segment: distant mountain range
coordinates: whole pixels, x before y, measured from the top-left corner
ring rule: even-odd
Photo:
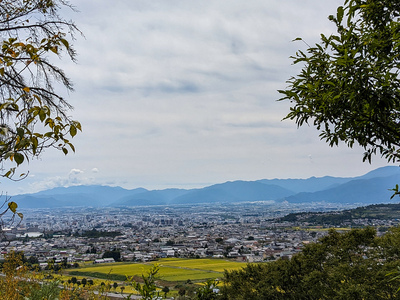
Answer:
[[[398,202],[397,198],[390,200],[392,193],[389,189],[394,188],[396,184],[400,184],[400,167],[388,166],[370,172],[362,176],[349,178],[335,177],[328,176],[319,178],[313,177],[306,179],[264,179],[256,181],[239,181],[227,182],[197,189],[177,189],[149,190],[142,188],[129,190],[117,187],[93,185],[89,186],[75,186],[64,188],[56,188],[32,194],[26,194],[13,196],[12,200],[18,203],[20,208],[44,208],[89,206],[94,207],[112,207],[187,204],[214,203],[234,203],[252,201],[269,201],[295,203],[323,202],[349,204],[372,204]]]

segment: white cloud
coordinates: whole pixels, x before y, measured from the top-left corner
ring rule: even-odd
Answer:
[[[43,190],[51,189],[57,187],[66,187],[80,185],[90,185],[96,183],[96,179],[93,174],[96,174],[95,168],[89,172],[75,168],[74,168],[69,171],[63,174],[56,172],[61,175],[57,175],[49,176],[47,172],[38,173],[30,176],[26,179],[18,183],[5,181],[3,182],[4,186],[4,190],[10,194],[31,193],[37,192]]]
[[[78,176],[76,175],[80,174],[84,173],[84,171],[77,169],[71,169],[69,173],[69,176],[71,177]]]

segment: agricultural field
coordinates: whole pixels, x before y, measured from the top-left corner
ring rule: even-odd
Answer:
[[[146,263],[119,263],[91,266],[86,266],[72,272],[70,273],[75,276],[85,276],[89,277],[123,281],[124,278],[139,277],[144,274],[156,263],[159,265],[159,279],[168,282],[184,282],[188,280],[195,282],[203,282],[210,279],[222,278],[224,269],[229,270],[238,269],[244,267],[244,263],[237,262],[221,259],[162,259],[156,262]]]

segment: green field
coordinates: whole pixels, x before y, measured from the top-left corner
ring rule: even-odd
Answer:
[[[156,262],[148,263],[118,263],[103,265],[90,266],[84,267],[73,272],[74,275],[79,275],[98,278],[104,278],[123,277],[140,276],[145,273],[156,263],[159,265],[159,278],[162,280],[172,282],[180,282],[190,280],[196,282],[201,282],[209,279],[222,278],[224,269],[229,270],[242,268],[246,264],[220,259],[177,259],[162,259]]]

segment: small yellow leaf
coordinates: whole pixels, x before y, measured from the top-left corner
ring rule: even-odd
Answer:
[[[28,87],[24,87],[23,90],[28,93],[30,92],[30,88]]]
[[[52,47],[49,49],[56,54],[58,54],[58,47],[56,46]]]
[[[9,202],[8,205],[9,209],[14,213],[16,213],[16,210],[18,207],[17,203],[13,202]]]

